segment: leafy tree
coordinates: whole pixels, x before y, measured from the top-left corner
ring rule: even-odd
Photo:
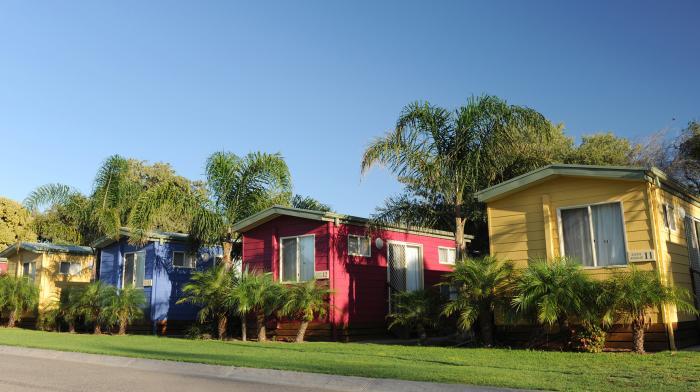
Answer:
[[[592,165],[597,165],[628,166],[633,164],[634,159],[640,152],[641,146],[637,144],[632,144],[627,138],[615,136],[613,133],[601,133],[591,135],[583,136],[580,145],[573,149],[565,158],[565,163]]]
[[[116,291],[109,299],[109,302],[105,310],[109,315],[110,324],[116,323],[119,329],[118,332],[119,335],[125,335],[128,325],[134,321],[143,318],[143,308],[146,302],[143,290],[132,287],[126,287]]]
[[[267,340],[265,323],[268,317],[274,313],[279,309],[282,297],[282,289],[280,284],[274,281],[271,273],[263,273],[244,271],[238,284],[234,290],[231,303],[235,303],[237,312],[241,315],[243,327],[245,324],[245,316],[251,313],[255,316],[257,329],[258,341],[263,342]]]
[[[13,328],[19,322],[23,314],[36,309],[39,299],[39,291],[37,285],[31,280],[25,277],[16,277],[8,275],[2,275],[0,278],[0,311],[7,312],[8,316],[7,328]]]
[[[3,249],[12,244],[21,241],[36,241],[36,235],[31,227],[32,219],[30,213],[18,203],[10,199],[0,197],[0,248]]]
[[[481,339],[488,346],[493,345],[493,324],[495,308],[499,305],[505,305],[511,293],[513,278],[513,263],[500,261],[493,257],[485,257],[476,259],[469,258],[457,262],[452,272],[445,275],[447,280],[444,284],[457,288],[457,297],[449,301],[444,307],[443,312],[447,317],[457,313],[459,326],[463,330],[469,330],[474,323],[478,322]]]
[[[193,218],[189,233],[198,243],[221,244],[223,249],[223,259],[226,266],[231,266],[233,244],[238,238],[232,229],[233,225],[240,220],[275,204],[287,204],[291,195],[291,182],[288,168],[281,155],[256,152],[242,157],[226,152],[216,152],[208,158],[205,169],[209,198],[204,200],[195,193],[188,191],[179,191],[170,184],[163,184],[144,193],[139,197],[130,221],[132,227],[142,235],[153,228],[154,217],[164,207],[193,214]]]
[[[284,300],[280,311],[281,315],[300,320],[301,322],[295,341],[298,343],[304,342],[305,334],[309,324],[315,317],[325,317],[328,305],[327,298],[333,293],[325,287],[319,286],[315,280],[289,286],[285,289],[283,294]]]
[[[328,205],[321,202],[311,197],[299,195],[297,194],[292,197],[291,202],[291,206],[295,208],[305,209],[312,210],[328,212],[332,211],[332,208]]]
[[[190,303],[200,307],[198,314],[198,319],[203,323],[210,319],[215,319],[217,323],[217,331],[219,339],[225,340],[230,310],[230,300],[232,291],[238,282],[235,269],[227,268],[224,264],[220,264],[211,268],[193,273],[188,283],[183,286],[183,296],[177,303]]]
[[[566,336],[569,332],[570,318],[582,314],[583,310],[589,305],[586,301],[590,280],[583,272],[582,267],[577,263],[565,257],[550,261],[542,260],[532,260],[529,265],[521,274],[515,284],[515,294],[512,303],[521,314],[533,315],[539,323],[550,326],[558,325],[560,332]]]
[[[94,327],[94,334],[98,335],[102,333],[102,326],[110,323],[112,319],[108,307],[113,301],[114,296],[116,296],[116,287],[104,284],[100,281],[96,281],[86,286],[78,302],[81,315],[87,323],[92,323]]]
[[[656,272],[650,271],[642,271],[632,266],[629,272],[616,274],[610,281],[606,288],[606,294],[612,299],[608,314],[611,319],[616,318],[631,326],[633,333],[634,352],[644,354],[644,334],[650,312],[654,311],[665,305],[675,305],[677,310],[697,315],[698,313],[693,304],[691,294],[686,290],[681,288],[667,286],[661,282]]]
[[[470,97],[466,105],[453,112],[425,103],[414,103],[405,107],[398,120],[395,129],[384,136],[373,141],[364,153],[361,166],[363,173],[378,164],[385,166],[394,173],[405,186],[405,195],[399,198],[399,213],[386,213],[394,210],[392,200],[376,218],[401,218],[401,224],[425,224],[427,220],[436,220],[433,214],[423,214],[435,204],[442,211],[449,211],[449,219],[460,256],[465,250],[464,233],[465,225],[480,207],[473,202],[472,193],[510,177],[542,165],[536,154],[529,154],[525,160],[518,154],[512,154],[523,146],[522,141],[529,140],[530,145],[540,145],[558,130],[539,113],[531,109],[508,104],[495,96]]]
[[[391,329],[397,326],[407,328],[409,332],[416,332],[419,337],[419,343],[424,343],[427,338],[427,329],[437,327],[439,319],[439,304],[435,295],[427,290],[417,290],[415,291],[404,291],[395,293],[392,297],[392,311],[386,316],[390,321],[388,328]]]

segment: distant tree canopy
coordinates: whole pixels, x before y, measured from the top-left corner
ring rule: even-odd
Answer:
[[[615,136],[612,132],[581,136],[581,143],[577,146],[572,148],[562,159],[565,163],[570,163],[591,165],[614,166],[627,166],[635,163],[636,158],[640,152],[641,146],[631,142],[627,138]]]
[[[32,228],[32,218],[29,212],[18,203],[8,198],[0,197],[0,251],[10,245],[19,241],[35,241],[37,238]]]

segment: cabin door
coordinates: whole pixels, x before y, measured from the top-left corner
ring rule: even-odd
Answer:
[[[387,273],[389,297],[389,303],[391,303],[391,297],[395,292],[410,291],[414,291],[423,289],[423,271],[422,250],[421,245],[393,242],[388,242],[387,259]]]

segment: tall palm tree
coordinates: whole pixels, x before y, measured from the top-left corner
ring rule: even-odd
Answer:
[[[386,316],[389,321],[388,329],[391,329],[397,326],[407,328],[409,332],[415,331],[419,337],[419,343],[423,343],[427,338],[427,330],[438,325],[439,317],[439,304],[434,294],[426,290],[417,290],[415,291],[404,291],[395,293],[392,297],[392,311]]]
[[[241,317],[242,326],[244,335],[246,333],[245,320],[246,316],[251,313],[255,316],[258,340],[259,342],[263,342],[267,340],[266,333],[266,325],[267,318],[280,308],[282,297],[282,289],[280,284],[274,281],[271,273],[259,273],[256,271],[250,272],[246,270],[242,275],[238,284],[232,294],[232,299],[229,303],[235,303],[235,308]]]
[[[311,210],[329,212],[333,209],[328,205],[317,200],[312,197],[308,196],[304,196],[297,194],[292,197],[290,203],[292,207],[297,208]]]
[[[162,184],[142,194],[138,199],[130,220],[130,226],[142,235],[152,228],[154,214],[162,208],[177,208],[183,211],[190,211],[194,217],[189,233],[197,242],[209,244],[221,244],[223,251],[223,261],[227,266],[231,267],[233,245],[238,235],[232,231],[232,226],[238,221],[275,204],[288,204],[291,196],[291,181],[288,167],[280,154],[270,154],[254,152],[241,157],[229,152],[216,152],[208,158],[205,169],[209,199],[198,198],[195,193],[175,189],[169,184]]]
[[[4,311],[8,312],[8,317],[7,328],[13,328],[19,322],[23,314],[36,308],[38,304],[39,296],[39,291],[37,285],[31,280],[25,277],[16,277],[8,275],[0,276],[0,311]]]
[[[644,344],[644,337],[645,329],[649,322],[648,314],[666,305],[675,305],[678,311],[697,315],[698,312],[693,303],[691,294],[685,289],[667,286],[661,282],[656,272],[650,271],[642,271],[632,266],[629,272],[620,273],[611,278],[605,289],[607,296],[612,299],[609,311],[609,316],[631,326],[633,333],[634,351],[641,354],[645,353]]]
[[[118,326],[118,335],[125,335],[128,325],[134,321],[143,317],[143,308],[146,302],[143,290],[129,286],[118,290],[114,295],[109,298],[109,302],[105,310],[108,314],[111,322],[115,322]]]
[[[586,307],[586,301],[590,280],[583,272],[581,265],[570,259],[563,257],[549,261],[543,260],[531,260],[528,267],[524,270],[515,284],[515,296],[511,302],[521,314],[533,315],[540,324],[551,326],[558,325],[560,331],[565,337],[569,332],[569,322],[572,317],[581,314]]]
[[[93,323],[94,329],[93,331],[96,336],[102,334],[102,326],[110,323],[111,319],[108,308],[116,294],[116,287],[104,284],[100,280],[87,285],[80,297],[79,302],[80,313],[84,318],[86,323]]]
[[[447,280],[444,284],[456,288],[457,292],[456,298],[448,302],[443,309],[443,314],[450,316],[454,314],[458,314],[458,324],[461,329],[468,330],[477,320],[482,341],[488,346],[493,345],[493,324],[495,308],[499,305],[505,305],[512,291],[513,275],[513,264],[509,262],[502,262],[491,256],[475,259],[468,258],[457,262],[452,272],[445,275]]]
[[[301,321],[295,340],[298,344],[304,342],[305,334],[309,324],[315,317],[324,318],[327,312],[328,304],[327,298],[332,294],[332,291],[319,285],[315,280],[287,286],[283,294],[284,300],[279,314],[293,319],[297,319]]]
[[[229,301],[232,291],[236,285],[238,280],[235,269],[231,269],[222,264],[220,264],[206,270],[193,273],[188,283],[183,286],[183,296],[177,303],[190,303],[200,307],[198,314],[198,318],[202,323],[211,318],[215,319],[217,323],[217,331],[219,339],[225,340],[230,310],[230,305]]]
[[[528,154],[524,160],[522,154],[515,154],[524,147],[523,139],[529,141],[528,145],[537,145],[539,141],[547,139],[554,128],[540,113],[525,107],[510,105],[497,97],[485,95],[470,98],[466,105],[453,112],[427,103],[412,103],[404,108],[393,130],[372,142],[364,152],[361,167],[363,174],[377,164],[385,166],[394,173],[406,187],[404,197],[390,200],[386,210],[375,217],[380,220],[399,220],[403,223],[433,226],[447,224],[454,232],[459,255],[465,252],[464,234],[466,221],[473,217],[478,207],[473,200],[472,193],[512,176],[520,174],[542,165],[541,158],[536,154]]]

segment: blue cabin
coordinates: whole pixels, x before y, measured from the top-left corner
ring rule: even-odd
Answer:
[[[105,237],[96,241],[93,245],[97,250],[97,267],[96,275],[100,281],[120,288],[130,285],[144,289],[147,307],[144,312],[154,332],[164,334],[170,331],[180,329],[195,320],[198,308],[190,304],[176,304],[182,296],[182,286],[188,282],[193,271],[211,268],[222,256],[221,247],[204,247],[193,250],[187,234],[163,232],[149,232],[146,244],[140,245],[129,243],[130,233],[129,229],[122,229],[119,239]]]

